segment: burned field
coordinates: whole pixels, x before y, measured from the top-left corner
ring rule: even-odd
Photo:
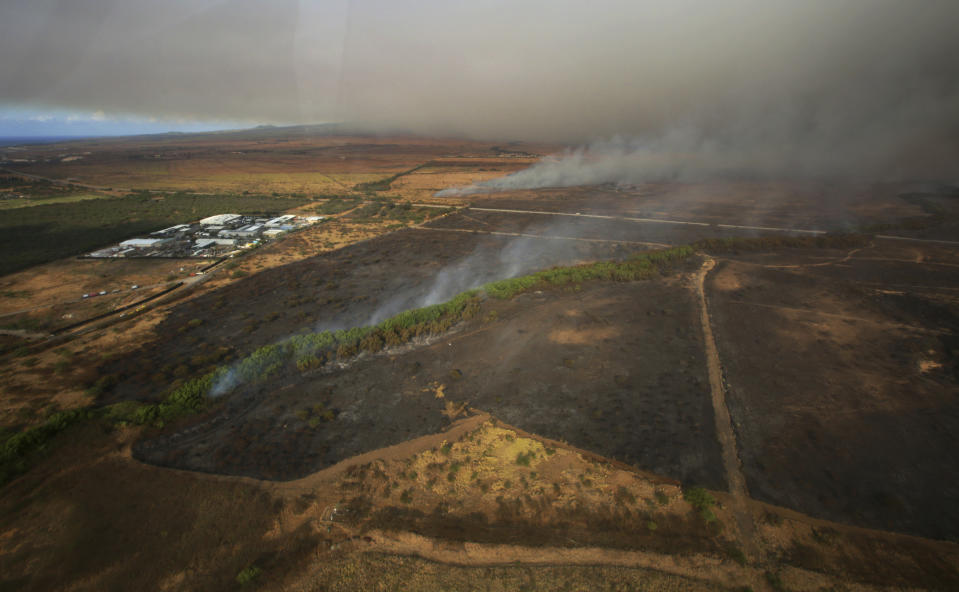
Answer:
[[[467,289],[492,281],[556,265],[592,260],[621,258],[645,249],[646,245],[612,241],[556,241],[522,237],[409,229],[396,232],[256,274],[247,279],[196,298],[175,308],[157,328],[158,338],[135,353],[106,364],[103,370],[117,386],[105,401],[133,398],[146,399],[161,397],[172,381],[206,370],[212,365],[244,355],[256,348],[298,333],[365,326],[409,309],[446,300]],[[526,228],[533,235],[542,229]]]
[[[959,444],[959,317],[956,313],[959,293],[959,263],[953,250],[881,243],[851,252],[798,252],[732,256],[719,264],[707,284],[716,335],[728,383],[727,401],[736,429],[740,455],[752,497],[825,518],[937,538],[955,538],[959,532],[959,517],[954,502],[959,494],[953,475],[959,474],[959,462],[953,452]]]
[[[170,466],[278,479],[297,478],[355,455],[446,428],[452,418],[448,405],[480,409],[526,430],[693,483],[722,488],[724,479],[717,456],[694,293],[678,269],[672,278],[634,284],[577,287],[575,291],[532,294],[510,301],[487,300],[471,322],[435,343],[359,359],[348,366],[239,388],[225,399],[222,411],[183,431],[140,443],[135,450],[143,459]],[[304,261],[269,270],[178,306],[157,330],[161,338],[105,366],[117,385],[102,400],[158,399],[177,377],[203,372],[211,363],[222,363],[299,332],[364,326],[413,307],[444,300],[476,285],[556,265],[603,259],[622,259],[649,246],[633,239],[640,230],[635,224],[584,220],[578,225],[534,216],[516,217],[461,211],[428,224],[433,229],[407,229]],[[489,218],[483,225],[503,234],[441,231],[445,227],[465,228],[480,214]],[[529,236],[561,236],[576,240],[534,239]]]
[[[696,303],[688,286],[679,277],[631,284],[600,285],[573,292],[552,291],[521,296],[509,301],[486,301],[473,321],[428,345],[366,357],[344,368],[322,371],[260,387],[243,387],[229,399],[226,412],[185,432],[141,443],[135,452],[146,460],[182,468],[279,479],[298,478],[352,456],[444,429],[464,405],[487,412],[522,429],[687,482],[722,488],[723,482],[696,317]]]
[[[444,430],[463,413],[483,411],[521,429],[690,484],[722,489],[727,485],[713,413],[694,278],[699,258],[660,278],[632,283],[589,283],[482,302],[475,316],[446,334],[300,372],[287,372],[265,383],[239,385],[217,402],[208,414],[144,438],[133,447],[137,458],[163,466],[279,480],[296,479],[357,455]],[[949,513],[950,486],[941,479],[957,468],[945,451],[954,449],[957,423],[955,357],[955,254],[949,248],[858,237],[846,248],[797,248],[777,239],[702,243],[718,266],[707,275],[706,294],[726,383],[726,399],[750,496],[837,521],[942,538],[955,536],[959,517]],[[642,190],[625,199],[616,189],[600,189],[595,204],[579,189],[560,199],[549,189],[542,203],[519,196],[486,199],[425,224],[263,272],[177,306],[157,329],[158,339],[103,366],[116,383],[100,401],[159,400],[175,381],[232,363],[258,347],[301,333],[371,325],[406,309],[444,301],[469,287],[547,267],[603,259],[621,259],[663,243],[675,244],[761,232],[728,225],[719,208],[712,222],[667,224],[590,215],[590,206],[614,199],[626,217],[645,212]],[[912,204],[889,202],[871,214],[848,214],[859,222],[916,214]]]

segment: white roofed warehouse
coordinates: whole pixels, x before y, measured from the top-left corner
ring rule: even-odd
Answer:
[[[119,246],[123,247],[142,248],[151,248],[160,246],[170,242],[170,238],[135,238],[120,242]]]
[[[199,220],[200,225],[227,225],[241,218],[242,216],[238,214],[220,214],[212,216]]]

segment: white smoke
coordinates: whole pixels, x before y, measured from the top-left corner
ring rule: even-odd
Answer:
[[[853,135],[845,125],[831,131],[825,123],[814,126],[804,134],[796,132],[793,124],[762,130],[732,124],[708,134],[697,126],[678,126],[660,136],[631,138],[615,137],[545,157],[530,167],[508,175],[467,186],[449,188],[436,193],[437,198],[551,187],[585,186],[611,183],[626,185],[668,181],[688,182],[729,179],[811,179],[838,178],[846,180],[897,181],[920,178],[952,181],[955,174],[955,159],[959,157],[959,142],[947,139],[934,140],[935,134],[920,127],[915,106],[909,106],[879,126],[865,125]],[[942,100],[922,104],[922,108],[946,110]],[[948,95],[959,104],[959,92]],[[905,129],[913,129],[914,137],[907,133]]]
[[[213,398],[217,398],[232,391],[235,387],[239,385],[241,381],[235,365],[228,368],[225,373],[218,377],[215,381],[209,392],[209,396]]]
[[[567,265],[579,261],[582,255],[574,241],[552,240],[524,237],[515,237],[507,240],[504,244],[498,241],[493,244],[479,247],[467,256],[444,267],[436,273],[430,282],[411,286],[395,295],[376,309],[370,317],[366,325],[374,325],[403,311],[443,303],[466,291],[478,288],[487,283],[514,277],[557,265]],[[568,222],[553,222],[546,225],[527,230],[535,234],[546,236],[562,236],[575,239],[582,234],[582,228]]]

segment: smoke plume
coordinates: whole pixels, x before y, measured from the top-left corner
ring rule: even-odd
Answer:
[[[954,0],[806,0],[801,2],[616,0],[531,0],[523,3],[373,0],[279,1],[268,7],[252,0],[128,0],[8,0],[0,8],[0,106],[61,109],[170,118],[288,123],[343,122],[361,130],[557,142],[591,147],[561,159],[569,172],[547,163],[533,171],[548,183],[630,179],[625,168],[661,175],[697,175],[743,171],[754,173],[955,176],[959,137],[959,3]],[[667,155],[678,165],[655,162]],[[617,136],[633,139],[592,143]]]

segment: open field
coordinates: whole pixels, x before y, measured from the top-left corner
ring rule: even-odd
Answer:
[[[42,205],[59,204],[98,199],[108,197],[108,195],[84,192],[68,195],[56,197],[39,198],[27,200],[25,199],[16,200],[14,199],[0,200],[0,210],[14,209]]]
[[[196,262],[59,260],[0,277],[2,407],[0,417],[0,590],[83,589],[474,589],[576,589],[601,579],[612,589],[687,590],[953,589],[959,584],[959,515],[955,512],[959,410],[959,245],[954,244],[959,200],[950,187],[750,182],[556,188],[440,199],[434,191],[498,176],[528,165],[541,147],[393,138],[282,137],[276,129],[249,133],[91,142],[83,159],[29,164],[38,175],[158,188],[171,179],[217,196],[151,194],[167,203],[252,199],[288,204],[287,211],[333,217],[191,278]],[[55,340],[47,335],[65,323],[103,313],[184,282],[154,304],[127,316],[113,315]],[[84,301],[78,295],[97,289],[112,293]]]
[[[268,129],[193,135],[160,135],[120,140],[102,139],[31,147],[14,153],[18,159],[32,161],[11,163],[10,167],[22,172],[49,178],[65,179],[110,190],[129,189],[180,190],[223,193],[339,194],[351,191],[355,185],[379,180],[435,160],[446,161],[453,155],[463,162],[462,173],[444,179],[458,185],[475,169],[488,176],[490,171],[509,172],[533,161],[537,155],[555,151],[557,146],[522,144],[518,148],[534,156],[520,159],[513,154],[500,152],[495,144],[470,141],[407,138],[338,136],[323,128],[300,130]],[[65,162],[57,156],[66,152],[84,155],[80,159]],[[415,195],[427,195],[422,190]]]

